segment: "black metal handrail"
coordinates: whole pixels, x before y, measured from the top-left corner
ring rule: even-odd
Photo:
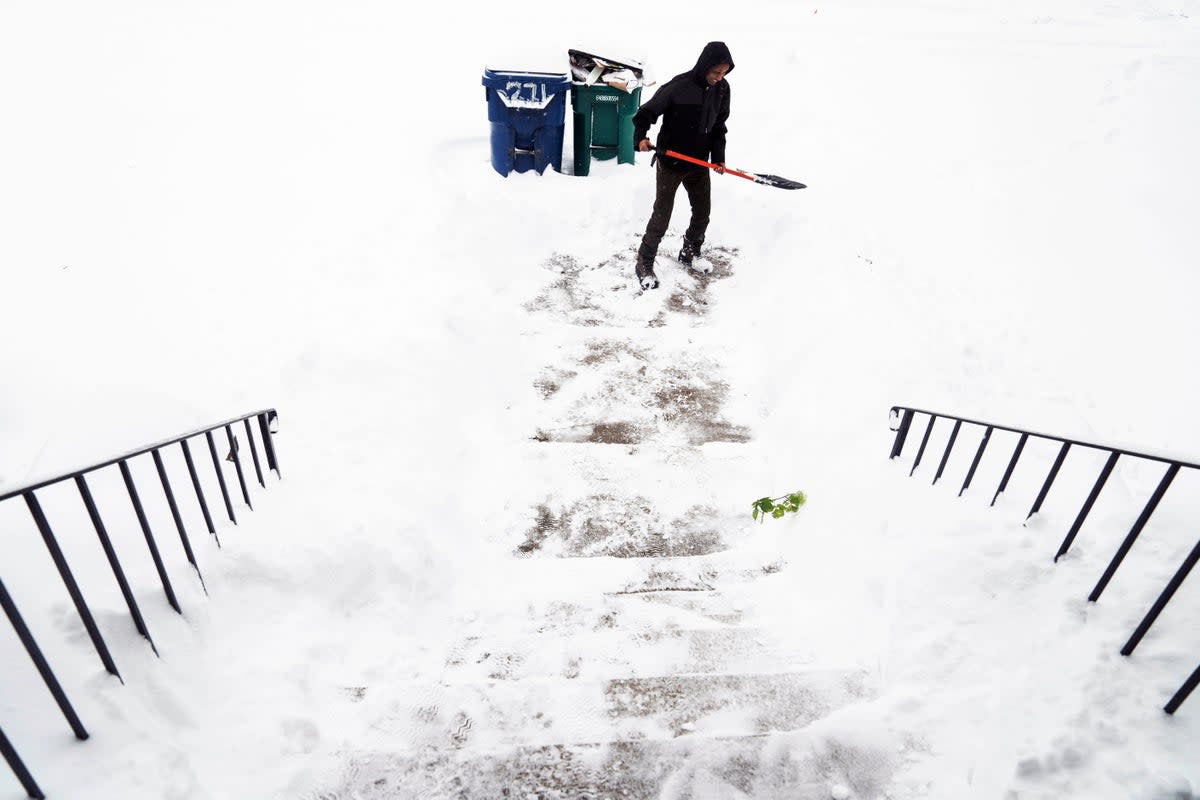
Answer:
[[[0,494],[0,502],[25,493],[39,489],[131,459],[137,456],[147,454],[198,435],[210,433],[235,424],[257,418],[261,425],[277,425],[278,418],[276,410],[272,408],[252,412],[202,428],[195,429],[187,433],[169,438],[94,464],[68,472]],[[278,471],[273,449],[268,449],[268,468]],[[263,429],[264,435],[270,433],[269,429]],[[267,435],[265,439],[269,446],[270,439]]]
[[[941,478],[963,425],[973,425],[985,429],[959,492],[959,497],[969,488],[994,431],[1001,430],[1020,435],[990,505],[1005,491],[1029,438],[1058,442],[1061,446],[1034,502],[1026,517],[1026,521],[1040,510],[1072,447],[1081,447],[1107,453],[1107,458],[1095,482],[1054,557],[1055,563],[1068,552],[1121,456],[1166,464],[1167,468],[1152,494],[1087,599],[1096,603],[1112,579],[1181,469],[1200,470],[1200,463],[1043,433],[944,413],[895,405],[890,410],[891,428],[896,434],[889,457],[895,459],[901,456],[915,415],[922,414],[929,417],[909,475],[913,475],[921,462],[935,424],[939,418],[954,422],[953,426],[933,480],[934,485]],[[1129,657],[1200,559],[1199,539],[1120,652]],[[1199,667],[1163,708],[1169,714],[1173,714],[1200,681]]]
[[[124,683],[36,494],[38,490],[73,479],[137,631],[159,655],[92,495],[86,476],[112,466],[118,467],[169,605],[179,614],[183,613],[171,584],[128,463],[133,458],[150,453],[186,558],[207,595],[207,591],[160,451],[179,443],[207,530],[221,547],[188,442],[189,438],[204,436],[229,520],[236,526],[237,522],[213,434],[223,428],[230,449],[226,460],[233,462],[243,500],[252,509],[241,460],[238,436],[233,427],[242,423],[259,485],[266,487],[251,420],[256,420],[267,467],[281,477],[273,438],[278,422],[277,412],[272,408],[256,411],[134,450],[113,458],[1,493],[0,503],[20,497],[26,505],[105,670]],[[76,738],[86,740],[89,736],[5,586],[0,579],[0,605]],[[0,728],[0,752],[31,798],[45,797],[13,747]]]

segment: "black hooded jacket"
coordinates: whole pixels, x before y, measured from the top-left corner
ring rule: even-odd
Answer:
[[[729,49],[722,41],[707,43],[693,69],[676,76],[660,87],[650,100],[643,104],[633,117],[635,145],[647,137],[649,129],[661,115],[663,120],[656,144],[658,156],[673,168],[705,169],[679,160],[666,157],[665,150],[672,150],[714,163],[725,163],[726,123],[730,109],[730,86],[724,78],[711,87],[706,80],[706,73],[717,64],[729,64],[731,72],[734,65]]]

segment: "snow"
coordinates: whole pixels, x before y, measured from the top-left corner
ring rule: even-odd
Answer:
[[[942,481],[930,486],[951,426],[939,422],[917,474],[907,477],[923,425],[916,419],[902,459],[890,462],[889,408],[899,403],[1200,462],[1196,369],[1200,105],[1200,4],[1165,2],[714,4],[588,15],[587,42],[562,4],[432,6],[424,23],[388,4],[251,3],[188,6],[8,4],[0,14],[0,220],[0,444],[0,492],[254,409],[278,407],[280,473],[211,538],[194,503],[180,502],[208,595],[185,560],[148,456],[130,462],[184,614],[170,610],[115,469],[88,478],[161,657],[138,637],[71,484],[38,493],[125,682],[105,674],[22,502],[0,502],[1,575],[92,737],[76,742],[9,626],[0,623],[0,724],[50,798],[451,797],[497,797],[501,788],[577,797],[580,786],[656,797],[1181,798],[1200,793],[1200,697],[1169,718],[1160,708],[1200,661],[1200,577],[1185,583],[1132,658],[1117,652],[1196,542],[1200,474],[1183,469],[1099,603],[1085,600],[1165,469],[1122,457],[1066,558],[1051,561],[1106,457],[1074,447],[1040,514],[1024,519],[1059,445],[1031,440],[1004,495],[988,508],[1017,436],[996,430],[970,490],[956,498],[981,431],[964,425]],[[632,166],[596,161],[587,179],[564,174],[494,174],[479,74],[497,48],[538,56],[604,41],[667,77],[690,68],[704,43],[721,37],[735,55],[728,161],[809,184],[793,193],[715,175],[708,276],[688,274],[673,261],[688,214],[682,196],[658,262],[659,290],[638,291],[632,257],[654,199],[648,153]],[[754,524],[749,503],[801,489],[809,500],[798,514]],[[0,769],[0,799],[25,795]]]

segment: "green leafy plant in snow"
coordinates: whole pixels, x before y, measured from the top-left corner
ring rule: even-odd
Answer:
[[[782,518],[787,512],[797,512],[805,503],[807,498],[801,490],[776,498],[764,497],[752,502],[752,515],[755,520],[763,522],[769,514],[772,518]]]

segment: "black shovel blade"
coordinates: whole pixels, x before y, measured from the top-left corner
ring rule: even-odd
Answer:
[[[793,190],[806,188],[805,184],[778,176],[766,174],[756,174],[756,182],[784,189]]]

